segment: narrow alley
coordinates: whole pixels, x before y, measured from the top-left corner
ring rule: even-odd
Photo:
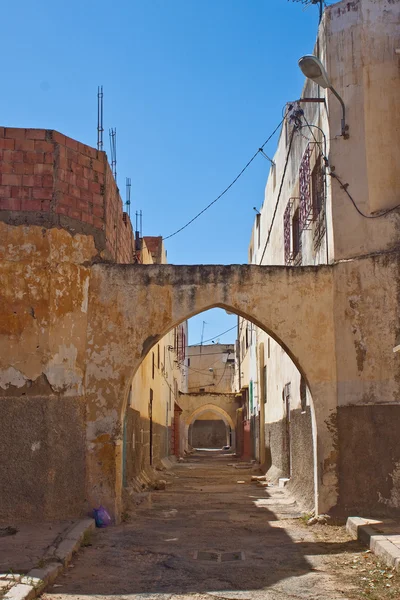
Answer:
[[[74,559],[73,564],[42,597],[53,600],[71,600],[86,597],[101,598],[181,598],[225,598],[230,600],[283,599],[342,599],[347,597],[343,582],[335,574],[332,565],[336,554],[359,547],[356,542],[348,541],[337,543],[316,541],[312,529],[295,519],[301,515],[294,502],[278,487],[262,488],[250,482],[254,470],[251,464],[237,462],[230,453],[199,451],[161,476],[167,480],[166,490],[151,492],[143,502],[128,515],[124,515],[125,522],[116,527],[97,529],[90,540]]]

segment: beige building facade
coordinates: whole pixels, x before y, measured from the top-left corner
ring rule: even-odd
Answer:
[[[400,84],[398,72],[399,57],[396,51],[400,44],[400,3],[383,0],[357,0],[353,2],[338,2],[325,10],[313,52],[323,63],[333,86],[343,99],[345,115],[336,96],[310,80],[306,80],[300,99],[286,105],[285,118],[265,190],[264,201],[256,217],[249,247],[250,264],[296,267],[329,264],[391,250],[398,246],[398,212],[386,212],[399,204],[400,164],[395,155],[400,142],[400,118],[397,110]],[[251,423],[251,454],[261,462],[272,478],[290,478],[289,486],[306,507],[313,508],[318,492],[317,436],[312,398],[307,380],[274,337],[243,319],[239,319],[239,350],[242,367],[242,392],[249,390],[248,412]],[[339,424],[344,436],[352,432],[350,445],[354,465],[342,462],[342,468],[354,482],[351,492],[355,496],[362,490],[357,502],[368,504],[369,487],[368,478],[359,478],[363,461],[371,462],[370,480],[386,485],[379,466],[386,458],[378,453],[373,457],[364,451],[365,443],[374,448],[377,439],[373,432],[377,418],[383,429],[391,429],[388,422],[400,398],[375,393],[376,385],[385,385],[377,371],[372,368],[367,382],[352,374],[351,359],[339,337],[337,343],[337,367],[342,383],[337,390],[337,401],[331,407],[332,420]],[[356,324],[344,334],[356,349],[357,370],[363,371],[370,349]],[[357,314],[362,298],[355,293],[349,311]],[[314,299],[310,293],[303,300],[313,312]],[[397,500],[393,502],[381,500],[382,509],[389,506],[400,508]],[[343,116],[348,129],[345,136],[341,135],[341,120]],[[354,435],[352,422],[356,418],[359,432]],[[380,492],[376,488],[373,493],[375,502],[379,502]]]
[[[185,321],[170,331],[152,348],[144,359],[134,377],[132,382],[124,425],[124,484],[127,485],[149,468],[160,464],[160,460],[170,455],[181,456],[184,450],[184,424],[181,420],[181,409],[179,403],[179,395],[187,392],[188,385],[187,354],[188,325]],[[142,264],[166,264],[167,260],[162,238],[145,236],[140,241],[140,251],[137,251],[137,261]]]

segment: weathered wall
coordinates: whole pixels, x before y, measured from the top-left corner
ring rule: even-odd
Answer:
[[[84,384],[88,296],[90,264],[97,252],[93,238],[79,234],[73,236],[65,230],[30,226],[13,227],[0,221],[0,408],[1,412],[0,461],[1,482],[0,491],[1,518],[12,517],[16,510],[21,518],[31,519],[46,518],[59,518],[60,502],[65,508],[64,513],[69,516],[81,514],[85,509],[86,447]]]
[[[200,418],[195,420],[191,425],[189,429],[189,437],[190,445],[194,448],[209,448],[220,449],[229,443],[229,435],[226,423],[222,420],[204,420]]]
[[[39,225],[45,228],[64,228],[73,234],[80,233],[93,237],[99,258],[121,263],[131,263],[133,258],[134,240],[130,219],[123,211],[123,205],[105,153],[92,148],[52,130],[12,128],[0,127],[0,173],[1,177],[0,194],[0,220],[14,225],[29,224]]]

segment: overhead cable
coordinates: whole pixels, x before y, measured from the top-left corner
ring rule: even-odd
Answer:
[[[213,205],[228,192],[243,174],[254,160],[260,152],[262,152],[265,146],[275,134],[283,123],[284,119],[282,119],[275,129],[263,144],[251,158],[240,172],[230,184],[224,189],[222,193],[211,202],[203,209],[184,225],[180,228],[171,234],[165,237],[163,237],[163,241],[175,236],[186,228],[196,220]]]
[[[269,242],[277,211],[281,195],[288,165],[292,145],[294,136],[295,130],[297,129],[293,128],[290,139],[284,167],[279,189],[276,201],[271,223],[268,231],[267,238],[259,264],[261,264],[267,247]]]

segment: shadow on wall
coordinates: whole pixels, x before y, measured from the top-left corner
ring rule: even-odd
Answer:
[[[229,444],[229,428],[222,419],[218,420],[209,420],[197,419],[190,425],[189,432],[189,444],[194,448],[209,448],[220,449]]]

